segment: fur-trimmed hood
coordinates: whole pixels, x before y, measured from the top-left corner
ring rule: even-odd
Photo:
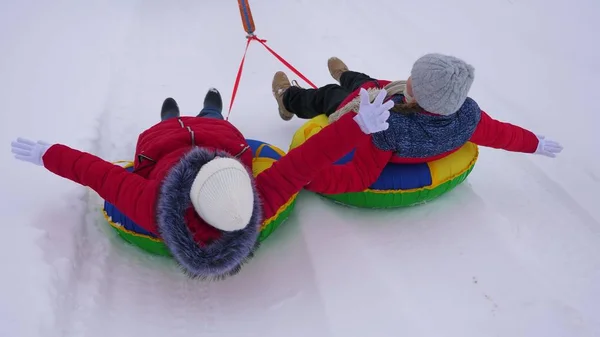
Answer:
[[[196,278],[209,279],[221,279],[239,272],[241,266],[251,258],[258,245],[258,237],[262,219],[262,207],[250,168],[249,174],[253,182],[254,200],[254,207],[251,219],[245,229],[229,232],[220,231],[220,237],[212,242],[204,243],[195,242],[193,234],[186,220],[185,214],[192,206],[190,195],[191,186],[202,166],[216,157],[233,157],[227,153],[199,147],[194,147],[173,166],[163,180],[159,193],[157,203],[157,222],[159,234],[175,259],[189,276]]]

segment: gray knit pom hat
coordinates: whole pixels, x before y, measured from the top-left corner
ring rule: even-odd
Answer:
[[[474,67],[460,59],[455,57],[436,53],[431,53],[423,56],[416,61],[411,71],[413,95],[418,104],[427,111],[435,114],[444,115],[450,115],[458,111],[466,99],[469,91],[474,79]]]

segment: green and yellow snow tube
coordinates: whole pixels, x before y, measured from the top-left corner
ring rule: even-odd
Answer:
[[[377,181],[364,191],[339,194],[323,194],[324,197],[345,205],[362,208],[390,208],[411,206],[432,200],[452,190],[466,179],[472,170],[478,158],[478,147],[474,143],[468,142],[458,150],[442,158],[425,163],[417,164],[401,164],[389,163],[384,169]],[[307,121],[294,135],[291,143],[290,150],[299,146],[328,125],[328,118],[323,114]],[[335,163],[344,164],[353,158],[354,150]]]

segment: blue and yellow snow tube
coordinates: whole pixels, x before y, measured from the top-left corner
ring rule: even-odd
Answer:
[[[153,254],[165,256],[171,255],[163,241],[157,236],[145,230],[122,213],[111,203],[104,201],[103,212],[106,220],[117,232],[123,239]],[[286,153],[275,146],[256,140],[246,139],[253,153],[252,170],[255,177],[268,168]],[[259,236],[259,241],[263,241],[288,218],[295,205],[297,194],[295,194],[278,210],[277,214],[268,219],[264,219],[261,228]],[[129,161],[122,161],[123,167],[130,171],[133,171],[133,162]]]
[[[478,158],[478,148],[475,144],[467,142],[463,147],[443,158],[422,164],[399,164],[389,163],[384,169],[377,181],[364,191],[339,194],[322,194],[327,198],[346,205],[362,208],[390,208],[411,206],[429,201],[453,189],[467,178],[472,170]],[[290,149],[296,148],[328,125],[328,118],[324,115],[319,115],[305,123],[294,135]],[[343,164],[351,160],[354,152],[354,150],[335,163]]]

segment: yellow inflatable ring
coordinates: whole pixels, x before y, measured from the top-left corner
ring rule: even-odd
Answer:
[[[440,159],[420,164],[399,164],[389,163],[384,169],[378,180],[365,191],[322,196],[345,205],[363,208],[389,208],[410,206],[426,202],[438,197],[443,194],[448,192],[465,180],[472,170],[478,158],[478,147],[474,143],[468,142],[458,150]],[[309,120],[294,133],[290,149],[298,147],[329,124],[328,119],[324,114]],[[351,160],[354,150],[340,160],[335,164],[342,164]]]

